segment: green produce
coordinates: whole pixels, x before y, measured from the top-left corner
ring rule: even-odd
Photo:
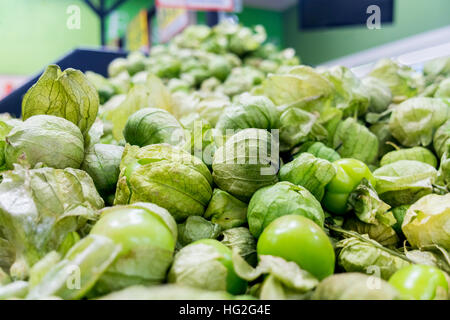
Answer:
[[[394,287],[384,280],[374,278],[361,273],[351,272],[349,273],[342,273],[329,276],[320,283],[315,290],[312,296],[312,300],[395,300],[399,298],[399,294]]]
[[[324,159],[329,161],[332,162],[337,160],[340,159],[340,155],[333,149],[328,147],[324,144],[321,142],[306,142],[299,148],[298,153],[294,155],[294,159],[300,156],[303,152],[306,152],[311,154],[318,158]]]
[[[122,71],[126,71],[126,66],[127,62],[125,58],[118,58],[114,60],[113,60],[108,67],[108,73],[110,77],[112,77],[116,76],[122,72]]]
[[[120,247],[106,237],[89,235],[72,247],[62,260],[56,261],[54,265],[50,267],[48,271],[43,274],[41,280],[31,288],[26,299],[34,299],[54,297],[59,297],[65,299],[78,299],[82,297],[89,291],[104,272],[113,262],[120,252]]]
[[[25,298],[28,292],[29,286],[29,284],[25,281],[17,281],[1,286],[0,287],[0,300],[17,299],[21,299]]]
[[[344,222],[343,227],[347,230],[354,231],[358,233],[363,235],[365,234],[369,236],[369,238],[374,240],[386,247],[393,248],[397,246],[399,242],[399,238],[391,225],[387,225],[377,221],[374,223],[367,223],[355,218],[350,218]]]
[[[46,166],[58,169],[62,169],[71,167],[76,169],[80,168],[84,155],[84,141],[83,136],[78,127],[63,118],[45,115],[38,115],[30,118],[12,129],[6,137],[5,156],[7,167],[12,170],[14,163],[28,164],[31,168],[40,163]]]
[[[277,105],[284,105],[296,103],[304,99],[320,96],[323,97],[328,97],[333,93],[334,87],[332,83],[312,68],[307,66],[296,66],[289,70],[289,72],[285,74],[277,74],[269,75],[263,84],[264,95],[268,97]]]
[[[362,115],[368,110],[370,98],[366,88],[350,69],[342,66],[337,66],[326,70],[323,74],[332,84],[333,82],[336,91],[334,97],[334,102],[337,108],[343,111],[345,117]]]
[[[403,233],[401,227],[405,216],[408,209],[409,209],[410,205],[403,205],[393,208],[391,211],[393,215],[396,220],[396,223],[391,227],[398,233],[396,234],[402,235]]]
[[[247,261],[250,265],[256,265],[257,260],[256,245],[256,241],[248,229],[244,227],[239,227],[226,230],[222,233],[223,240],[220,242],[229,248],[234,251]]]
[[[430,165],[423,162],[411,160],[400,160],[381,167],[373,172],[376,182],[376,190],[381,199],[390,205],[394,207],[402,205],[412,204],[423,196],[431,193],[433,189],[432,185],[435,181],[437,176],[437,170]]]
[[[405,215],[401,226],[402,230],[410,244],[415,247],[421,248],[427,245],[435,244],[441,246],[447,250],[450,250],[450,232],[449,225],[450,221],[449,217],[450,213],[450,194],[442,195],[431,194],[421,198],[409,207]]]
[[[336,174],[327,185],[326,188],[325,195],[322,201],[324,208],[333,213],[338,214],[345,214],[348,210],[348,199],[351,193],[363,179],[367,179],[372,185],[376,185],[375,179],[367,166],[361,161],[354,159],[340,159],[333,162],[334,167],[336,170]]]
[[[224,95],[212,94],[213,95],[208,95],[201,99],[196,106],[196,110],[201,119],[205,120],[213,126],[216,126],[217,122],[226,108],[231,104],[228,97]]]
[[[309,218],[322,228],[324,221],[324,214],[319,202],[314,197],[307,189],[301,186],[297,186],[289,182],[279,182],[277,184],[259,189],[252,197],[249,204],[247,216],[249,228],[252,234],[255,238],[259,237],[263,231],[271,222],[284,215],[300,215]]]
[[[195,241],[203,239],[216,239],[219,235],[221,231],[220,225],[211,222],[199,216],[189,216],[184,223],[178,225],[178,241],[181,246],[184,246]]]
[[[100,104],[104,104],[107,101],[113,96],[114,96],[116,90],[115,89],[113,85],[106,79],[101,75],[94,72],[88,71],[85,74],[87,78],[94,86],[97,91],[99,96],[99,100]]]
[[[136,112],[129,117],[126,123],[123,134],[125,139],[128,143],[142,147],[153,144],[166,143],[177,146],[184,142],[184,133],[182,128],[178,121],[171,114],[165,110],[153,108],[145,108]]]
[[[330,162],[326,160],[317,158],[309,153],[302,153],[292,161],[282,166],[279,173],[279,177],[281,181],[288,181],[294,184],[305,187],[307,189],[315,196],[318,201],[322,200],[324,194],[325,186],[332,180],[336,173],[336,170]]]
[[[165,284],[167,285],[150,286],[152,287],[136,285],[128,287],[122,290],[117,291],[101,297],[98,300],[234,300],[236,297],[224,291],[216,291],[204,290],[192,287],[181,286],[173,284]]]
[[[335,256],[332,244],[323,230],[311,220],[299,215],[289,215],[278,218],[266,227],[258,239],[257,248],[258,255],[272,255],[280,257],[286,260],[295,262],[303,269],[309,272],[320,280],[334,273]]]
[[[212,197],[206,210],[204,214],[204,217],[214,223],[219,225],[223,229],[228,229],[238,227],[246,223],[247,219],[247,204],[234,197],[228,193],[222,190],[218,189],[214,189]]]
[[[233,253],[233,260],[236,272],[240,277],[249,281],[253,281],[259,278],[265,279],[259,286],[250,288],[250,292],[254,291],[255,295],[264,300],[268,299],[272,300],[287,299],[303,299],[307,297],[309,292],[318,285],[318,280],[308,272],[302,269],[294,262],[287,261],[280,257],[269,255],[260,255],[258,264],[255,269],[249,265],[237,254]]]
[[[450,190],[450,145],[449,145],[446,150],[441,159],[440,165],[438,173],[438,183],[441,185],[446,186],[446,191]]]
[[[108,64],[108,76],[50,65],[23,97],[20,119],[0,112],[0,299],[48,299],[57,300],[98,299],[309,300],[448,299],[448,276],[450,272],[450,56],[426,62],[421,72],[391,59],[379,60],[363,78],[345,66],[313,67],[301,64],[293,49],[275,46],[262,26],[248,27],[226,20],[213,27],[191,24],[165,44],[153,45],[148,55],[135,51]]]
[[[450,58],[448,57],[440,57],[442,58],[437,58],[426,62],[424,65],[424,74],[429,77],[433,78],[433,79],[439,76],[447,76],[447,78],[450,74]]]
[[[362,125],[352,118],[348,118],[337,126],[333,141],[333,145],[342,158],[353,158],[369,164],[373,163],[378,153],[378,139],[369,129]]]
[[[436,298],[447,299],[448,285],[445,274],[439,269],[425,265],[412,265],[399,270],[389,278],[389,283],[396,289],[397,289],[402,299],[415,300],[432,300]]]
[[[243,93],[251,91],[251,90],[255,85],[259,85],[264,77],[263,73],[257,69],[248,66],[242,67],[234,68],[231,73],[225,81],[218,91],[231,97],[233,97]]]
[[[90,234],[106,237],[110,239],[120,246],[120,252],[111,266],[109,266],[97,282],[95,290],[99,293],[105,293],[121,289],[130,285],[145,284],[156,284],[164,281],[168,269],[171,263],[177,239],[177,227],[173,218],[168,211],[152,203],[136,203],[126,206],[117,206],[102,210],[100,219],[91,230]]]
[[[414,148],[403,149],[399,149],[388,153],[383,156],[380,161],[380,166],[384,166],[397,161],[402,160],[411,160],[420,161],[428,164],[436,168],[437,164],[437,160],[434,154],[429,150],[425,148],[421,147],[412,147]]]
[[[392,213],[388,212],[390,206],[381,200],[371,184],[367,179],[363,179],[353,192],[352,191],[348,199],[348,203],[353,209],[355,214],[361,222],[367,223],[373,225],[383,225],[389,227],[395,223],[396,221]]]
[[[8,124],[7,122],[0,119],[0,172],[4,170],[6,166],[5,161],[5,149],[6,143],[5,138],[12,128],[12,125]]]
[[[432,141],[435,131],[450,118],[450,107],[440,99],[427,98],[421,97],[407,100],[402,103],[395,108],[390,118],[389,124],[389,128],[393,136],[402,144],[409,147],[418,146],[428,146]]]
[[[423,90],[425,83],[423,76],[409,67],[398,63],[389,59],[383,59],[376,63],[369,75],[382,81],[385,85],[389,87],[392,93],[394,101],[401,101],[415,96]]]
[[[24,279],[28,276],[29,268],[51,251],[59,248],[70,233],[75,231],[85,235],[89,229],[89,225],[97,220],[96,210],[100,209],[104,206],[104,202],[98,194],[91,178],[84,171],[70,168],[62,170],[62,169],[45,168],[29,170],[16,165],[15,170],[3,173],[3,178],[0,184],[0,239],[2,244],[0,251],[11,264],[7,266],[11,276],[20,279]]]
[[[91,176],[98,191],[103,195],[107,195],[115,192],[115,188],[120,174],[120,168],[119,168],[124,148],[119,146],[104,144],[96,144],[87,150],[82,164],[81,169],[87,172]]]
[[[181,249],[175,256],[173,264],[169,272],[168,277],[169,282],[191,287],[215,291],[227,291],[232,294],[242,294],[245,292],[247,285],[246,281],[240,278],[235,272],[231,255],[231,250],[223,244],[216,240],[208,239],[204,239],[195,242]]]
[[[389,124],[385,122],[377,122],[369,127],[369,129],[377,138],[379,143],[378,154],[377,156],[380,157],[389,152],[395,150],[394,146],[390,143],[395,141],[395,137],[394,139],[389,129]]]
[[[260,188],[277,182],[277,177],[279,161],[276,149],[277,146],[273,143],[271,134],[265,130],[259,129],[245,129],[228,138],[224,145],[215,152],[212,166],[214,182],[222,189],[242,200],[249,200],[252,195]]]
[[[434,97],[439,98],[450,98],[450,79],[447,78],[440,83],[435,93]]]
[[[28,90],[23,99],[22,104],[22,118],[24,121],[35,115],[51,115],[64,118],[78,126],[82,134],[86,135],[96,118],[99,106],[99,99],[96,89],[82,72],[71,68],[61,71],[59,67],[55,65],[49,65],[37,82]]]
[[[369,96],[369,104],[368,111],[371,112],[380,113],[386,110],[390,104],[392,100],[392,94],[389,87],[379,79],[372,77],[367,77],[362,80],[363,87],[365,87],[366,91]]]
[[[261,96],[252,96],[244,94],[244,95],[239,96],[238,101],[225,109],[217,121],[216,128],[226,134],[228,130],[235,133],[237,130],[249,128],[257,128],[270,130],[271,129],[275,129],[279,127],[279,117],[278,112],[275,106],[268,98]]]
[[[337,264],[347,272],[358,272],[370,274],[376,273],[376,276],[380,277],[385,280],[388,280],[395,272],[404,267],[409,265],[409,262],[405,259],[393,254],[385,249],[380,244],[373,240],[365,241],[364,238],[360,239],[353,237],[352,237],[339,241],[335,246],[337,250]]]
[[[437,129],[435,134],[433,138],[433,146],[436,153],[439,158],[442,158],[445,152],[450,146],[450,120],[448,120],[441,126]]]
[[[128,145],[125,148],[120,166],[121,170],[116,190],[115,205],[139,202],[152,202],[166,209],[173,215],[177,222],[181,222],[191,215],[203,215],[212,194],[211,184],[213,179],[206,165],[199,159],[182,150],[166,144],[157,144],[140,148]]]
[[[318,117],[314,114],[295,107],[290,107],[283,111],[280,117],[280,151],[288,151],[295,147],[299,144],[311,140],[324,140],[327,138],[328,134],[327,130],[319,123]]]
[[[113,127],[112,132],[114,138],[118,141],[124,140],[123,133],[124,129],[127,123],[128,118],[138,110],[146,108],[157,108],[166,110],[173,113],[173,101],[169,91],[164,85],[161,80],[153,75],[149,74],[144,83],[139,83],[133,86],[128,92],[124,100],[115,108],[109,112],[106,116],[107,119],[112,122]]]
[[[127,57],[126,65],[126,69],[130,75],[133,75],[145,69],[145,63],[144,65],[145,56],[139,51],[134,51],[136,52],[131,52]]]

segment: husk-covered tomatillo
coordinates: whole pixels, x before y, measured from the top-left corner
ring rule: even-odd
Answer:
[[[247,285],[246,281],[242,279],[235,273],[232,258],[232,252],[228,247],[216,240],[210,239],[203,239],[192,243],[180,250],[176,255],[172,266],[168,275],[168,281],[182,285],[210,290],[222,290],[234,294],[240,294],[244,293]]]
[[[277,177],[279,162],[278,147],[278,143],[267,130],[252,128],[240,131],[229,138],[224,145],[215,152],[212,166],[214,182],[223,190],[228,192],[241,200],[248,201],[255,191],[262,187],[273,184],[278,181]]]
[[[72,168],[78,169],[83,161],[84,155],[84,141],[83,136],[79,128],[71,122],[63,118],[49,115],[37,115],[30,118],[14,127],[6,137],[6,147],[5,149],[6,161],[8,168],[12,169],[14,163],[26,163],[32,167],[41,162],[45,166],[52,167],[57,169]]]
[[[140,148],[128,145],[125,148],[120,167],[121,171],[117,187],[115,199],[115,205],[139,202],[152,202],[168,210],[177,222],[183,222],[188,216],[195,215],[202,216],[212,195],[212,177],[207,167],[201,160],[182,150],[167,144],[157,144]]]
[[[142,147],[148,145],[162,143],[168,143],[172,145],[180,145],[185,141],[183,129],[175,117],[165,110],[156,108],[145,108],[136,112],[129,117],[126,123],[123,133],[125,139],[128,143]]]

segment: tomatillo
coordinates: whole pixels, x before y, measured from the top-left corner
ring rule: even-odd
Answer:
[[[333,164],[336,170],[336,174],[326,187],[326,192],[321,204],[330,212],[336,214],[345,214],[348,210],[347,201],[351,192],[360,184],[363,179],[367,179],[375,188],[376,181],[367,165],[361,161],[354,159],[345,158],[334,161]]]
[[[247,282],[239,277],[235,272],[232,260],[232,251],[223,244],[216,240],[212,239],[203,239],[194,242],[182,248],[176,255],[168,277],[169,282],[213,291],[220,290],[227,291],[232,294],[236,295],[245,293],[247,286]]]
[[[177,238],[177,226],[171,214],[166,210],[152,203],[136,203],[132,205],[119,206],[103,209],[101,217],[91,230],[91,234],[106,236],[123,247],[116,260],[101,277],[96,286],[97,292],[102,293],[137,284],[153,284],[163,282],[172,261]]]
[[[335,259],[335,255],[333,247],[328,237],[322,229],[315,223],[309,219],[299,215],[287,215],[276,219],[268,225],[260,235],[257,245],[257,251],[258,255],[271,255],[280,257],[286,260],[295,262],[303,269],[309,272],[320,280],[334,273]]]
[[[399,270],[393,274],[389,280],[389,283],[398,290],[402,299],[415,300],[431,300],[435,298],[439,290],[441,290],[440,294],[446,297],[448,293],[448,284],[444,272],[434,267],[426,265],[410,265]]]

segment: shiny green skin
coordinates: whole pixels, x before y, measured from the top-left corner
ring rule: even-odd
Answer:
[[[257,251],[258,255],[271,255],[280,257],[286,260],[295,262],[303,269],[309,272],[320,280],[321,280],[334,273],[335,259],[335,255],[333,247],[328,237],[322,229],[311,220],[299,215],[286,215],[275,220],[265,228],[260,237],[257,244]]]
[[[420,161],[428,164],[436,168],[437,166],[437,160],[434,154],[429,150],[425,148],[421,147],[414,147],[412,148],[395,150],[388,153],[384,155],[380,161],[380,167],[400,160],[411,160]]]
[[[108,237],[122,246],[121,256],[133,250],[134,247],[140,247],[148,245],[150,247],[157,247],[168,250],[173,251],[175,247],[175,239],[169,229],[163,221],[158,215],[154,214],[147,210],[139,208],[125,208],[109,212],[103,215],[100,220],[96,223],[91,231],[91,234],[96,234]]]
[[[402,299],[415,300],[433,300],[436,296],[437,287],[442,287],[447,293],[448,289],[448,284],[444,273],[440,270],[434,267],[426,265],[411,265],[399,270],[390,277],[389,282],[399,292]]]
[[[198,244],[200,243],[214,247],[214,248],[224,257],[218,260],[226,267],[228,271],[227,276],[227,291],[232,294],[236,295],[245,293],[247,286],[247,282],[239,277],[236,273],[233,266],[232,257],[232,251],[222,243],[216,240],[212,239],[203,239],[193,242],[193,244]]]
[[[322,204],[326,210],[332,213],[340,215],[345,214],[348,210],[347,201],[350,194],[361,182],[363,179],[367,179],[375,188],[376,181],[369,168],[361,161],[354,159],[345,158],[334,161],[333,164],[336,169],[336,174],[334,177],[326,187],[326,192],[322,202]]]

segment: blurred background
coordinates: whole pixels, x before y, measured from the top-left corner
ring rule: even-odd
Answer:
[[[72,50],[80,47],[99,48],[111,50],[140,50],[148,53],[152,45],[166,42],[190,24],[204,24],[213,25],[224,19],[232,20],[247,26],[261,24],[267,29],[268,41],[280,47],[293,47],[304,64],[317,65],[342,64],[361,72],[373,62],[383,57],[397,57],[399,61],[409,65],[417,64],[435,57],[450,54],[450,0],[445,0],[0,0],[0,99],[38,73],[47,65],[58,60]]]

